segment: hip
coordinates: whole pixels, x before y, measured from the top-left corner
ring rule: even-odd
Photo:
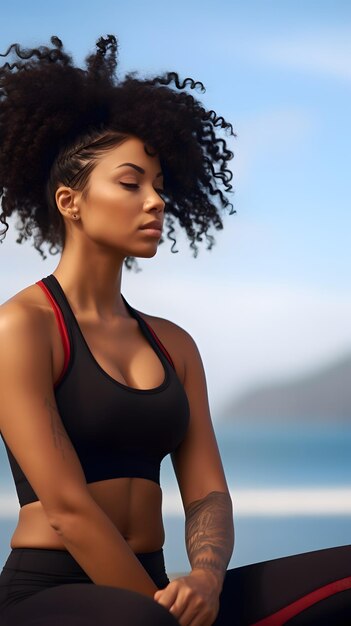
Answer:
[[[12,548],[0,574],[0,613],[7,608],[45,589],[64,584],[75,584],[79,583],[94,584],[70,553],[66,550],[47,548]],[[164,588],[169,582],[165,567],[163,549],[155,551],[135,554],[158,588]]]

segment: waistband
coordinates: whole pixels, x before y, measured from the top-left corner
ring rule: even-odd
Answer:
[[[35,572],[49,572],[54,570],[55,574],[72,575],[79,574],[77,575],[88,576],[85,572],[74,558],[69,551],[65,550],[48,548],[32,548],[28,547],[20,548],[12,548],[3,568],[8,569]],[[144,553],[135,553],[136,556],[147,571],[156,569],[164,568],[164,559],[163,548],[158,550]]]

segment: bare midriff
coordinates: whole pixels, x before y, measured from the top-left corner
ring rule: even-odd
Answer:
[[[134,478],[118,478],[88,484],[88,489],[94,499],[108,516],[134,552],[150,552],[160,549],[164,542],[164,530],[161,511],[162,493],[158,484],[146,479]],[[19,547],[50,548],[66,550],[67,549],[57,533],[51,526],[41,503],[37,501],[23,506],[20,510],[18,523],[10,542],[12,548]]]
[[[164,530],[162,518],[162,491],[157,483],[148,479],[123,477],[94,482],[87,485],[89,491],[94,499],[108,516],[134,552],[150,552],[160,549],[164,542]],[[136,320],[131,318],[119,320],[117,324],[109,328],[80,316],[75,312],[78,322],[91,350],[101,366],[113,377],[128,386],[143,389],[157,387],[164,380],[164,369],[158,357],[141,333]],[[49,523],[48,518],[40,501],[36,501],[25,505],[20,509],[18,523],[12,536],[10,544],[12,548],[19,547],[66,549],[59,535]],[[31,285],[12,297],[26,302],[26,305],[39,309],[52,342],[52,359],[53,381],[59,380],[64,362],[64,352],[61,338],[53,310],[41,288],[37,285]],[[126,348],[129,345],[134,352],[134,356],[140,344],[141,357],[139,363],[134,357],[133,372],[129,365],[131,359]],[[152,325],[162,341],[166,340],[159,331],[157,319],[143,314],[144,318]],[[110,345],[112,336],[118,349],[108,351],[100,347]],[[182,376],[181,367],[175,361],[178,377]],[[168,338],[167,350],[173,338]],[[117,364],[115,354],[120,357]]]

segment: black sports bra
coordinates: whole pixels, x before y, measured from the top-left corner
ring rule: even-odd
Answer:
[[[87,483],[120,477],[139,477],[151,480],[159,484],[160,476],[160,465],[163,458],[178,447],[186,433],[189,421],[189,404],[185,390],[176,373],[171,357],[150,326],[122,297],[130,313],[138,322],[141,330],[163,364],[165,375],[163,382],[157,388],[143,389],[129,387],[113,379],[96,361],[89,348],[63,290],[55,276],[51,274],[36,283],[44,290],[54,309],[65,351],[65,358],[63,370],[54,388],[55,397],[61,419],[79,458]],[[15,483],[20,506],[39,500],[8,446],[3,439]]]

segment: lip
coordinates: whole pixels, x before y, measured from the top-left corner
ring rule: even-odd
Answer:
[[[161,232],[162,230],[162,223],[159,221],[154,220],[145,225],[140,228],[143,230],[156,230]]]
[[[161,229],[157,228],[149,228],[143,227],[145,228],[139,229],[142,230],[147,234],[151,236],[160,237],[162,233]]]

